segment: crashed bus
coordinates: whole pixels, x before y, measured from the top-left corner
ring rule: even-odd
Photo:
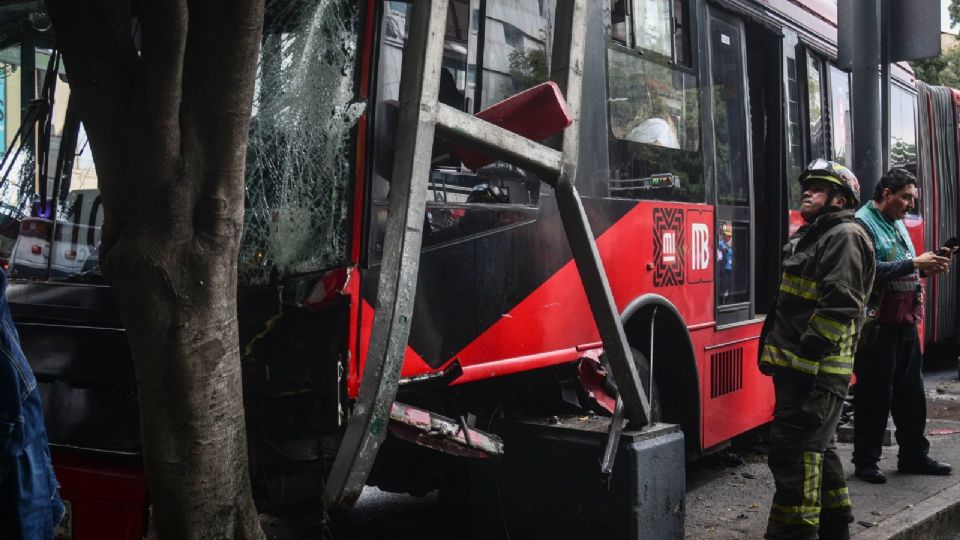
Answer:
[[[779,287],[779,249],[797,222],[801,189],[795,180],[806,162],[819,156],[850,165],[852,152],[850,76],[836,66],[836,5],[820,0],[607,0],[587,3],[576,185],[654,420],[681,426],[688,458],[714,451],[772,418],[774,389],[755,363],[761,322]],[[378,0],[268,2],[248,152],[238,303],[253,494],[261,510],[317,503],[358,398],[374,322],[395,168],[403,56],[410,37],[411,3]],[[554,188],[536,174],[439,135],[431,150],[413,315],[387,438],[368,481],[388,491],[423,493],[440,488],[458,458],[496,455],[496,423],[521,415],[613,414],[616,401],[600,336],[564,228]],[[135,379],[122,321],[97,263],[101,211],[95,172],[82,127],[68,109],[68,67],[59,66],[51,35],[35,23],[22,41],[3,50],[8,111],[31,103],[30,87],[51,105],[50,144],[7,156],[17,172],[4,179],[10,302],[23,346],[40,383],[54,461],[72,517],[59,531],[66,538],[139,538],[144,529],[149,496],[143,476]],[[436,99],[463,113],[475,115],[551,82],[558,0],[449,0]],[[916,85],[910,69],[894,65],[890,114],[893,162],[918,170]],[[513,131],[535,133],[548,113],[533,106],[513,110]],[[425,415],[451,428],[426,435],[407,419]],[[35,115],[7,115],[8,134],[35,121]],[[924,220],[918,215],[907,220],[916,245],[922,245]],[[0,9],[7,18],[32,16],[27,3]]]

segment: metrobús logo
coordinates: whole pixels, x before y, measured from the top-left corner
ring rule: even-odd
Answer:
[[[655,287],[661,287],[681,285],[685,280],[684,250],[685,244],[684,215],[683,208],[653,208],[654,253],[655,267],[653,282]]]

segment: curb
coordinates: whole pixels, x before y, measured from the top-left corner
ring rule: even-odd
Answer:
[[[932,496],[895,514],[879,523],[876,527],[865,529],[853,535],[856,540],[906,540],[920,538],[928,539],[947,538],[955,538],[960,530],[960,483],[946,488]],[[859,526],[853,523],[853,527]]]

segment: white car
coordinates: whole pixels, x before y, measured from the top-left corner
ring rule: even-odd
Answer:
[[[85,273],[98,266],[98,249],[103,218],[98,190],[77,190],[70,193],[66,206],[67,212],[55,223],[48,219],[36,217],[26,217],[21,220],[19,234],[11,252],[9,263],[11,277],[39,279],[64,279]]]

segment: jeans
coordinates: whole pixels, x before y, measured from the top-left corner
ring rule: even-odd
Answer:
[[[59,485],[55,477],[50,457],[39,391],[35,377],[22,351],[6,298],[7,279],[5,273],[0,270],[0,521],[3,539],[19,540],[54,539],[54,528],[64,514],[64,507],[59,494]]]

